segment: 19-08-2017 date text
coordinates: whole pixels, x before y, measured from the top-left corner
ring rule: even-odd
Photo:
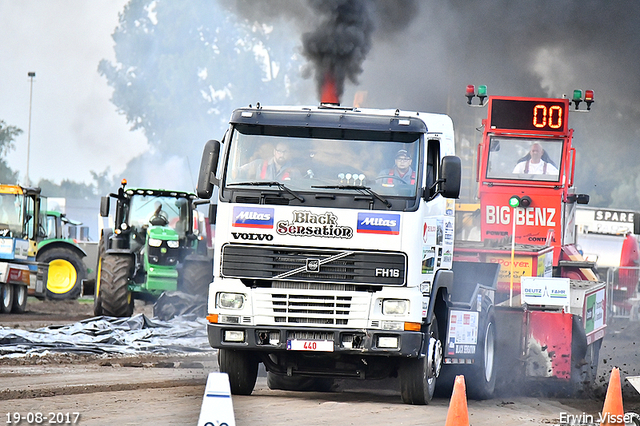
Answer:
[[[41,424],[45,425],[54,424],[77,424],[80,418],[80,412],[29,412],[25,413],[13,412],[6,412],[6,420],[5,424],[17,425],[22,424]]]

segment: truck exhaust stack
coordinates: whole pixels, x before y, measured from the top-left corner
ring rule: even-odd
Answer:
[[[326,105],[332,105],[339,106],[340,104],[339,95],[338,97],[336,82],[334,76],[330,71],[325,74],[321,92],[321,104]]]

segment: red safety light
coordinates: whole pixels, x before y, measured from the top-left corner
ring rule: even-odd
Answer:
[[[587,110],[590,110],[591,105],[594,101],[594,91],[592,90],[585,90],[585,92],[584,99],[587,105]]]
[[[470,105],[474,96],[475,96],[475,86],[473,85],[467,85],[466,89],[466,93],[465,95],[468,99],[468,104]]]
[[[587,90],[585,91],[585,95],[584,97],[585,101],[593,101],[594,94],[593,90]]]

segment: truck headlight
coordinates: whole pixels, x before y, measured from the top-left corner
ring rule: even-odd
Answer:
[[[162,240],[153,238],[149,238],[148,242],[149,246],[155,247],[159,247],[162,243]]]
[[[177,240],[171,240],[167,241],[168,248],[178,248],[179,246],[179,241]]]
[[[409,300],[389,299],[384,299],[382,305],[382,311],[384,315],[402,315],[407,313],[409,305]]]
[[[231,293],[221,292],[217,293],[216,302],[217,307],[227,309],[242,309],[244,304],[244,300],[245,298],[243,294],[235,293]]]

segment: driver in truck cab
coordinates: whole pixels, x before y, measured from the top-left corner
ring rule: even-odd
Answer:
[[[239,175],[244,178],[260,180],[261,181],[275,181],[282,182],[291,180],[299,177],[299,171],[291,167],[289,160],[289,147],[284,143],[278,143],[273,149],[273,155],[271,158],[259,159],[254,160],[244,165],[239,168]]]
[[[558,170],[551,160],[548,155],[539,142],[533,142],[530,149],[529,153],[525,156],[519,159],[512,173],[517,174],[535,174],[558,175],[559,171]]]
[[[382,181],[382,186],[388,187],[392,187],[398,184],[415,185],[416,173],[412,168],[412,159],[407,150],[401,149],[396,153],[394,166],[390,169],[381,171],[379,175]],[[385,176],[390,176],[386,179],[382,178]]]

